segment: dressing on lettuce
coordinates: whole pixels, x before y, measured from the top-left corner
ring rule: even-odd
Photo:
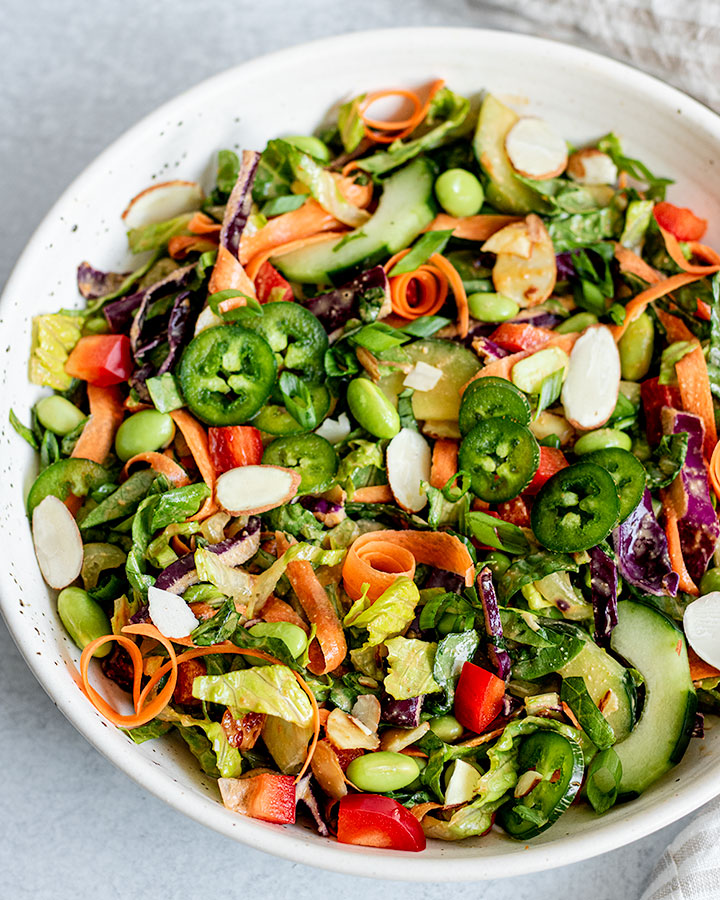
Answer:
[[[409,699],[424,694],[439,692],[443,689],[433,678],[433,667],[438,644],[398,636],[384,642],[388,652],[389,670],[384,683],[385,689],[390,696],[397,700]]]
[[[343,624],[347,627],[367,628],[369,638],[362,649],[374,647],[393,635],[400,634],[413,620],[416,606],[419,600],[419,592],[414,582],[405,576],[401,576],[382,594],[373,603],[365,593],[354,603],[344,619]]]

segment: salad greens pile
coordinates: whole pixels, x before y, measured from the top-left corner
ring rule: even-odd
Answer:
[[[106,676],[134,696],[131,715],[100,709],[135,742],[178,735],[232,810],[276,823],[294,823],[299,802],[320,833],[351,843],[420,851],[427,836],[448,841],[485,834],[495,823],[520,842],[544,832],[579,797],[598,813],[638,795],[682,758],[691,736],[703,734],[701,710],[720,710],[720,673],[701,643],[688,655],[682,616],[698,597],[720,589],[716,401],[720,396],[720,257],[701,243],[705,221],[663,199],[669,182],[627,155],[612,132],[581,148],[571,148],[541,119],[521,118],[491,94],[477,107],[439,82],[397,122],[372,119],[369,112],[385,92],[354,97],[318,135],[273,138],[262,152],[221,150],[212,192],[186,181],[155,185],[132,200],[124,215],[135,270],[115,273],[80,264],[77,283],[86,307],[38,316],[33,321],[30,379],[53,390],[33,407],[29,427],[12,414],[14,428],[39,452],[40,470],[26,501],[41,572],[58,594],[59,617],[83,654],[82,682],[93,703],[86,665],[94,655]]]

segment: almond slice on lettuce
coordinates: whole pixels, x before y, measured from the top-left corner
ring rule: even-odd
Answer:
[[[389,443],[386,453],[386,460],[388,479],[393,496],[400,507],[409,512],[419,512],[428,502],[427,494],[422,490],[422,482],[428,483],[430,479],[431,451],[427,442],[421,434],[413,429],[403,428]]]
[[[505,150],[513,167],[520,175],[537,180],[549,179],[560,175],[564,170],[568,161],[567,147],[563,140],[545,120],[535,117],[522,117],[512,126],[505,137]]]
[[[716,668],[720,668],[720,592],[714,591],[692,601],[686,608],[683,618],[683,626],[688,642],[697,655],[705,662]]]
[[[570,178],[579,184],[592,186],[599,185],[613,185],[618,179],[618,169],[609,155],[595,148],[587,148],[573,153],[568,160],[567,173]]]
[[[512,299],[522,308],[534,307],[550,297],[555,285],[557,273],[555,250],[551,239],[542,221],[538,216],[531,214],[522,222],[506,226],[482,246],[482,251],[497,252],[492,278],[496,291]],[[497,246],[515,248],[523,253],[503,249],[492,251]],[[501,235],[512,228],[511,241]],[[525,255],[523,250],[527,244],[531,247],[529,254]]]
[[[48,495],[34,508],[32,516],[32,536],[39,567],[43,578],[50,587],[60,589],[67,587],[80,575],[84,555],[82,539],[75,519],[63,502],[53,495]]]
[[[226,511],[232,515],[255,515],[278,507],[288,502],[296,495],[301,479],[300,474],[293,470],[273,465],[249,465],[231,469],[218,477],[215,488],[217,503]]]
[[[164,636],[170,638],[185,638],[198,626],[199,621],[183,598],[178,595],[151,585],[148,590],[148,612],[153,623]]]
[[[124,225],[129,230],[151,224],[165,221],[199,209],[204,199],[202,188],[195,182],[179,180],[175,180],[150,186],[133,197],[122,214]]]
[[[613,413],[617,402],[621,375],[619,354],[611,330],[605,325],[595,325],[586,329],[573,346],[561,395],[561,400],[567,421],[574,427],[583,430],[595,429],[605,424]]]

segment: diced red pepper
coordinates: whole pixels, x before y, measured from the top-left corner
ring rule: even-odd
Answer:
[[[67,374],[97,386],[106,387],[127,381],[134,370],[129,337],[122,335],[111,335],[91,335],[80,338],[65,363],[65,370]]]
[[[540,446],[540,459],[539,466],[532,480],[523,493],[527,495],[533,496],[538,493],[547,480],[562,469],[568,466],[567,461],[562,451],[558,448]]]
[[[497,505],[496,511],[500,519],[504,521],[515,525],[519,527],[530,527],[530,515],[528,507],[522,496],[511,499]]]
[[[505,690],[505,682],[492,673],[469,661],[464,663],[455,693],[454,710],[455,717],[467,729],[479,734],[499,715],[502,709]]]
[[[236,718],[228,707],[222,718],[221,724],[231,746],[244,751],[254,747],[262,731],[266,718],[265,714],[252,712],[245,713],[240,719]]]
[[[678,409],[682,408],[679,387],[672,385],[659,385],[659,377],[644,380],[641,385],[641,397],[645,416],[647,437],[650,444],[655,444],[659,442],[663,434],[661,419],[662,408],[666,406]]]
[[[186,706],[200,706],[202,701],[194,697],[192,693],[193,684],[195,677],[207,675],[207,671],[205,663],[199,659],[193,659],[180,663],[178,667],[177,680],[175,689],[173,693],[173,700],[177,703]]]
[[[654,216],[660,226],[672,234],[680,241],[696,241],[701,239],[707,229],[707,220],[698,217],[689,208],[682,208],[668,202],[658,202],[654,208]]]
[[[338,842],[373,847],[417,852],[425,849],[426,839],[420,823],[407,809],[396,801],[380,795],[362,793],[345,795],[338,803]]]
[[[291,824],[295,822],[296,799],[295,784],[292,776],[272,773],[263,773],[236,780],[236,786],[239,790],[234,799],[233,808],[237,811],[254,818],[279,824]]]
[[[267,260],[259,269],[254,281],[258,302],[263,303],[281,301],[294,301],[294,295],[288,282]]]
[[[525,323],[504,322],[490,336],[490,340],[512,353],[523,351],[532,351],[540,349],[545,346],[553,335],[551,331]]]
[[[223,473],[231,469],[242,466],[260,464],[263,456],[263,446],[261,432],[253,426],[239,426],[232,426],[212,427],[208,429],[209,449],[211,458],[218,474]]]

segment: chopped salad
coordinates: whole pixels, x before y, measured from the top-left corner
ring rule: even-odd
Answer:
[[[430,837],[449,841],[486,834],[494,824],[519,842],[538,836],[577,801],[600,813],[640,794],[682,759],[691,737],[702,737],[702,711],[720,709],[719,566],[717,399],[720,394],[720,255],[701,242],[707,222],[664,199],[668,181],[626,155],[614,133],[573,148],[542,119],[519,115],[490,93],[478,108],[437,80],[422,92],[391,90],[355,96],[318,134],[273,138],[261,152],[221,150],[212,192],[189,180],[155,184],[133,198],[121,217],[138,264],[132,272],[105,272],[81,262],[77,281],[86,306],[35,317],[29,378],[54,390],[34,405],[29,428],[12,413],[15,429],[39,452],[40,471],[26,499],[38,561],[69,636],[82,650],[79,683],[98,711],[138,743],[174,733],[217,784],[224,805],[237,813],[284,825],[299,818],[344,843],[419,851]],[[93,684],[95,666],[129,694],[126,712],[115,709]]]

